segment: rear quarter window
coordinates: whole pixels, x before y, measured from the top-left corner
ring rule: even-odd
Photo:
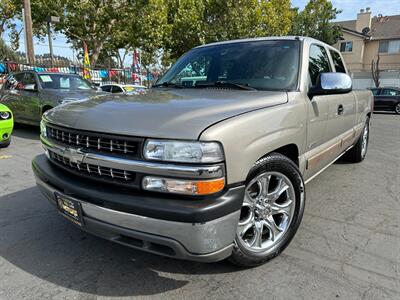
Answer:
[[[345,70],[344,64],[341,57],[339,53],[333,50],[330,50],[330,52],[333,62],[336,72],[346,73],[346,68]]]

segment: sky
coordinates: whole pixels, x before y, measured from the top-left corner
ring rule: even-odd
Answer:
[[[370,7],[373,17],[379,14],[386,15],[396,15],[400,14],[400,0],[331,0],[333,6],[343,11],[337,17],[337,21],[349,20],[356,19],[356,16],[360,9]],[[53,43],[54,54],[73,59],[76,53],[67,42],[65,35],[57,34]],[[49,53],[48,44],[48,40],[41,42],[36,39],[34,40],[35,54],[40,54]],[[309,0],[292,0],[292,7],[299,7],[301,11]],[[21,35],[20,46],[20,50],[24,52],[24,37]],[[130,56],[126,61],[127,65],[131,64],[132,60]],[[6,33],[5,38],[6,42],[9,40]],[[18,23],[18,27],[22,26]]]

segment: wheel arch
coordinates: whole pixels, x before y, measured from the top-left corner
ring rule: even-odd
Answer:
[[[41,111],[42,115],[44,113],[48,110],[52,109],[54,107],[50,105],[48,105],[47,104],[43,106]]]

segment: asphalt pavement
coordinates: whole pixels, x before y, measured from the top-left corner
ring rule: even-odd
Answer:
[[[11,147],[0,150],[0,299],[125,299],[136,297],[146,299],[324,299],[400,299],[400,116],[389,114],[374,114],[372,124],[369,150],[365,161],[359,164],[336,163],[307,185],[307,198],[304,218],[296,236],[290,245],[280,256],[260,267],[248,269],[240,269],[227,262],[204,264],[165,258],[130,249],[84,233],[56,213],[36,188],[30,164],[32,158],[43,151],[38,139],[39,128],[22,126],[15,130]]]

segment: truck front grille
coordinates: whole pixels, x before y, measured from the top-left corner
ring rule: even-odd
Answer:
[[[95,179],[102,179],[112,183],[118,183],[127,184],[132,187],[136,186],[135,176],[137,175],[133,172],[117,169],[83,163],[74,163],[69,159],[63,156],[49,150],[49,156],[51,161],[56,164],[73,172],[83,176],[92,177]]]
[[[49,125],[49,123],[46,127],[47,138],[62,144],[65,145],[71,146],[95,153],[104,153],[118,156],[134,158],[140,158],[140,149],[144,139],[133,137],[122,137],[106,134],[89,132]]]

